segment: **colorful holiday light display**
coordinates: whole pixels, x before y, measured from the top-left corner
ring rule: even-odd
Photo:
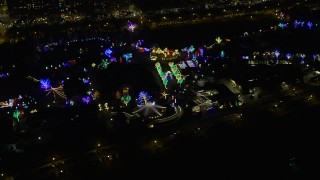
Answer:
[[[279,27],[282,29],[285,29],[283,28],[287,27],[288,24],[284,23],[279,23],[278,26]]]
[[[89,82],[89,78],[85,79],[84,77],[82,80],[84,84],[90,83]]]
[[[171,69],[171,71],[172,71],[174,75],[177,80],[177,82],[181,85],[184,81],[184,79],[180,72],[180,71],[177,65],[176,66],[173,62],[169,62],[168,64]]]
[[[156,113],[156,117],[158,117],[162,116],[158,109],[165,109],[167,108],[159,105],[156,105],[155,102],[150,102],[151,96],[149,96],[147,92],[142,91],[139,93],[138,100],[138,106],[137,110],[133,111],[134,115],[136,113],[141,113],[144,117],[149,118],[153,118]]]
[[[277,61],[278,59],[278,58],[280,54],[280,53],[277,49],[274,53],[276,57]]]
[[[100,98],[101,94],[100,92],[96,90],[95,92],[94,90],[93,96],[93,100],[98,100]]]
[[[0,78],[4,78],[9,77],[9,73],[2,73],[1,75],[0,73]]]
[[[141,105],[148,103],[146,102],[148,101],[152,98],[151,97],[147,92],[143,91],[141,91],[138,96],[138,104]]]
[[[46,90],[50,88],[51,87],[51,83],[49,79],[48,78],[46,79],[40,79],[40,86],[41,88]]]
[[[172,80],[172,77],[176,78],[177,83],[181,85],[185,81],[184,76],[180,73],[181,66],[178,66],[172,62],[169,62],[170,71],[163,71],[160,63],[158,61],[155,65],[157,70],[165,88],[167,88],[168,82]],[[157,106],[154,102],[150,102],[151,97],[145,92],[140,92],[139,97],[139,101],[138,105],[139,109],[134,112],[150,111],[150,110],[154,111],[158,115],[162,114],[156,109],[165,107]],[[57,95],[63,99],[67,99],[63,89],[63,84],[56,88],[53,88],[49,78],[40,79],[40,87],[47,92],[47,97],[51,92],[54,96],[55,100]],[[149,56],[165,60],[171,60],[174,58],[179,57],[180,53],[177,49],[175,50],[170,50],[167,48],[162,49],[160,48],[153,48]],[[199,68],[197,59],[199,56],[203,57],[204,49],[200,48],[195,52],[195,48],[192,45],[182,50],[192,55],[192,61],[189,61]],[[111,48],[105,50],[104,54],[109,58],[107,59],[103,59],[101,63],[98,67],[102,69],[107,69],[108,65],[112,62],[116,62],[115,58],[111,56],[113,52]],[[101,95],[97,90],[94,94],[92,90],[88,91],[86,96],[82,98],[83,103],[89,104],[93,100]],[[301,60],[301,63],[304,63],[304,60],[308,60],[312,56],[307,56],[304,54],[298,54],[292,55],[288,52],[285,56],[287,60],[296,58]],[[75,64],[77,62],[74,60],[65,63],[59,64],[52,64],[46,67],[46,69],[56,69],[62,67],[69,67]],[[129,94],[125,94],[124,93],[122,97],[120,92],[117,91],[116,98],[121,100],[126,106],[132,99]],[[305,26],[305,22],[296,20],[293,24],[295,28],[304,27],[311,29],[313,27],[313,23],[309,21]],[[130,62],[132,58],[132,53],[127,53],[120,57],[120,59],[124,58],[126,62]],[[148,51],[151,49],[145,48],[140,48],[142,40],[137,42],[138,43],[131,45],[139,49],[141,51]],[[5,107],[12,107],[13,102],[6,101],[4,102],[0,102],[0,108]],[[268,57],[268,59],[273,59],[271,58],[276,57],[277,61],[281,52],[277,50],[273,53],[275,56],[272,56],[272,51]],[[133,33],[137,25],[132,23],[128,23],[128,29]],[[284,29],[288,27],[288,23],[279,23],[278,27],[273,29]],[[84,84],[90,83],[89,78],[81,78],[84,76],[80,76],[80,80],[82,80]],[[13,115],[19,122],[20,112],[16,110]],[[216,44],[221,44],[223,40],[219,37],[215,38]],[[318,54],[312,54],[313,61],[314,60],[318,59],[320,62],[320,58]],[[225,58],[225,52],[220,50],[220,54],[216,57]],[[161,94],[165,100],[169,94],[168,95],[165,90]],[[52,46],[46,45],[44,48],[45,51],[52,49]],[[66,103],[71,105],[75,105],[73,100],[67,100]],[[6,77],[10,74],[0,74],[0,77]],[[87,72],[87,68],[83,68],[83,72]],[[97,67],[93,62],[91,67]],[[244,36],[249,34],[248,32],[244,32]],[[146,116],[150,113],[142,113]],[[183,61],[183,62],[185,66],[185,61]]]
[[[154,64],[156,65],[155,66],[157,70],[157,71],[160,76],[164,86],[166,87],[164,88],[167,88],[167,84],[168,82],[167,78],[165,74],[162,70],[161,64],[158,62]]]
[[[204,48],[199,48],[199,53],[202,58],[203,56],[204,50],[202,49]]]
[[[221,44],[222,40],[220,37],[217,37],[215,40],[217,44]]]
[[[2,101],[4,102],[0,102],[0,108],[4,108],[11,107],[9,103],[6,101]]]
[[[306,55],[302,53],[300,54],[301,60],[305,60],[304,59]]]
[[[287,53],[286,56],[288,60],[290,59],[292,55],[290,54],[292,53]]]
[[[46,96],[50,95],[48,94],[53,94],[55,100],[57,97],[57,95],[62,98],[64,99],[68,99],[67,98],[64,92],[63,85],[58,86],[60,87],[55,88],[51,87],[47,90],[46,90],[47,92]]]
[[[110,63],[108,59],[103,59],[99,65],[97,66],[102,69],[107,69],[107,68]]]
[[[159,59],[164,60],[172,60],[178,58],[180,55],[180,53],[178,49],[173,50],[166,48],[162,49],[160,48],[153,48],[150,54],[151,60],[155,60]]]
[[[75,43],[82,42],[96,41],[103,42],[110,42],[109,37],[93,36],[94,37],[80,38],[74,38],[70,40],[64,40],[62,41],[60,40],[56,42],[51,42],[46,44],[42,44],[36,47],[36,49],[40,52],[46,52],[50,50],[54,50],[54,47],[63,45],[64,46],[68,45],[67,46],[71,45]]]
[[[220,57],[223,58],[225,57],[225,52],[223,51],[220,52]],[[194,59],[195,59],[195,58],[194,57]]]
[[[67,100],[66,103],[66,105],[74,106],[75,102],[72,100]]]
[[[125,58],[125,59],[127,63],[131,62],[132,57],[132,53],[127,53],[122,56]]]
[[[15,110],[13,114],[13,117],[18,121],[16,122],[20,122],[20,118],[19,118],[20,116],[20,112],[17,110]]]
[[[132,99],[130,95],[127,94],[121,97],[121,102],[123,103],[127,106],[131,100]]]
[[[294,28],[297,28],[300,23],[296,20],[294,22]]]
[[[167,95],[168,96],[170,95],[165,91],[164,90],[161,94],[164,99],[167,99]]]
[[[109,58],[111,58],[111,55],[113,51],[109,48],[105,50],[105,55]]]
[[[312,28],[313,24],[313,23],[309,21],[307,24],[310,30]]]
[[[70,61],[66,61],[58,64],[53,64],[45,66],[45,70],[51,70],[49,69],[53,70],[51,69],[56,70],[62,68],[68,68],[73,66],[77,64],[77,61],[75,60],[68,60]]]
[[[135,28],[136,30],[137,24],[132,23],[130,22],[129,22],[127,23],[127,27],[130,32],[134,32]]]
[[[18,109],[16,108],[23,109],[29,109],[31,107],[35,107],[33,106],[37,105],[37,101],[32,97],[27,95],[23,96],[20,95],[16,98],[12,98],[6,101],[4,101],[0,102],[0,108],[13,108]]]
[[[186,51],[189,53],[187,54],[192,53],[193,53],[195,49],[193,45],[192,44],[189,48],[188,47]]]
[[[87,97],[83,97],[82,100],[85,104],[89,104],[91,100],[91,97],[89,96],[85,96]]]

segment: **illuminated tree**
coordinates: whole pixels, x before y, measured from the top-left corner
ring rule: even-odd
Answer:
[[[20,110],[16,109],[13,113],[12,115],[13,119],[12,121],[13,129],[14,133],[17,129],[17,127],[23,128],[24,124],[23,120],[22,122],[23,118],[24,112],[21,108]]]
[[[102,69],[107,69],[107,68],[110,63],[108,59],[103,59],[99,65],[97,66]]]
[[[89,103],[91,100],[90,96],[86,96],[88,97],[83,97],[82,100],[84,103],[89,104]]]
[[[203,48],[199,48],[199,53],[202,58],[203,55]]]
[[[18,121],[16,122],[20,122],[20,117],[19,119],[20,115],[20,112],[17,110],[16,109],[13,113],[13,117]]]
[[[220,57],[223,58],[225,57],[225,55],[224,51],[221,51],[220,53]]]
[[[108,105],[108,103],[104,103],[104,108],[105,110],[109,110],[110,108]]]
[[[294,22],[294,28],[298,28],[297,27],[300,23],[296,20]]]
[[[278,50],[277,49],[274,53],[276,57],[277,61],[280,54]]]
[[[51,87],[51,83],[49,79],[48,78],[46,79],[40,79],[40,86],[41,88],[46,90],[50,88]]]
[[[222,41],[223,40],[219,37],[218,36],[215,40],[217,44],[220,44]]]
[[[156,54],[163,54],[163,50],[161,48],[157,48],[156,50]]]
[[[130,95],[125,95],[121,97],[121,102],[125,104],[127,107],[127,105],[131,100],[132,99]]]
[[[193,45],[192,45],[186,50],[189,52],[193,53],[195,49]]]
[[[147,92],[143,91],[141,91],[138,96],[138,104],[141,105],[148,103],[146,102],[148,101],[152,98],[151,97]]]
[[[111,57],[110,59],[110,63],[113,62],[117,62],[116,58],[115,57]]]
[[[286,56],[288,60],[290,59],[292,55],[290,54],[292,53],[287,53]]]
[[[319,61],[319,56],[320,58],[319,54],[313,54],[313,58],[314,60],[318,59]]]
[[[169,94],[165,91],[164,90],[161,94],[164,99],[166,99]]]
[[[312,28],[313,24],[313,23],[309,21],[307,24],[310,30]]]
[[[84,77],[82,80],[84,84],[90,83],[89,82],[89,78],[85,79]]]
[[[127,27],[130,32],[134,32],[135,28],[136,30],[137,24],[132,23],[130,22],[129,22],[127,23]]]
[[[178,49],[175,49],[173,55],[174,56],[178,56],[180,54]]]
[[[109,48],[105,50],[105,55],[109,58],[111,58],[111,55],[113,51]]]
[[[126,62],[130,62],[132,57],[132,53],[127,53],[122,56],[126,59]]]
[[[306,55],[304,54],[300,54],[301,61],[304,61]]]
[[[95,91],[94,94],[94,100],[96,100],[100,98],[101,94],[99,91]]]

